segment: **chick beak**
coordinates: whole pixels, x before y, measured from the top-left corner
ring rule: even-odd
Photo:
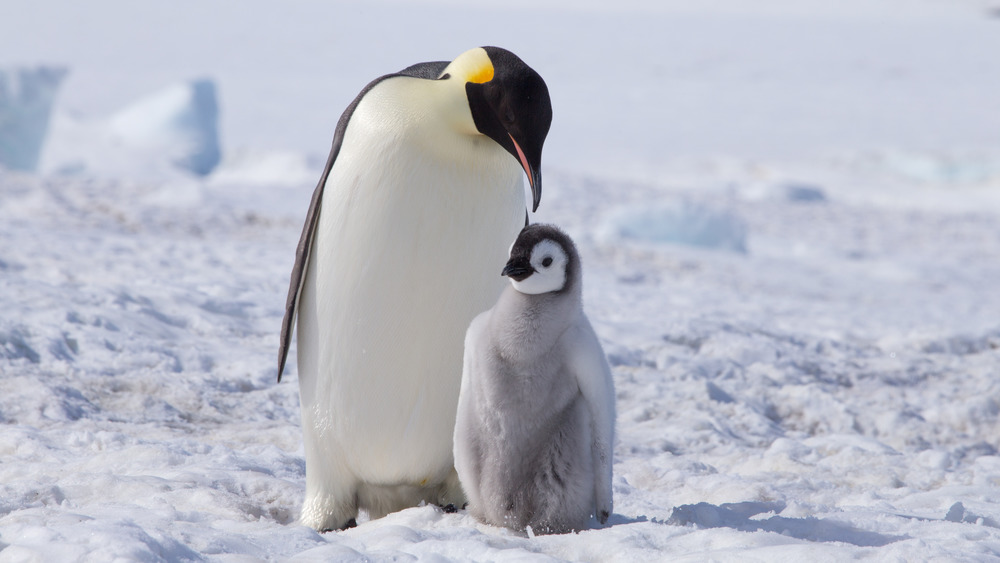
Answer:
[[[501,273],[502,276],[506,276],[513,280],[518,282],[522,281],[534,273],[535,271],[531,265],[525,260],[518,258],[511,258],[505,266]]]

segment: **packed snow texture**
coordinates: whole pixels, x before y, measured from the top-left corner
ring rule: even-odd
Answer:
[[[43,67],[0,68],[0,166],[11,170],[35,171],[49,127],[50,115],[58,89],[66,73],[65,68]]]
[[[637,0],[613,9],[559,7],[532,13],[557,34],[567,20],[585,30],[620,29],[622,44],[581,63],[575,55],[590,46],[563,35],[563,45],[514,25],[533,9],[517,5],[510,14],[426,3],[427,16],[399,6],[383,17],[396,33],[447,15],[483,24],[481,38],[433,36],[427,59],[445,59],[479,43],[507,45],[536,67],[549,82],[556,114],[544,164],[545,192],[537,221],[557,223],[576,239],[583,259],[585,307],[613,367],[619,412],[614,462],[615,512],[605,528],[537,538],[479,524],[464,511],[450,515],[431,505],[408,509],[343,532],[320,534],[295,523],[305,487],[295,368],[275,384],[278,334],[296,240],[338,113],[370,77],[411,63],[414,49],[391,53],[362,26],[338,25],[370,49],[349,49],[356,61],[309,71],[321,90],[354,89],[333,101],[316,150],[257,143],[287,134],[264,110],[277,103],[288,127],[317,127],[310,93],[271,99],[285,73],[261,84],[261,69],[197,43],[247,35],[254,24],[282,38],[258,48],[290,64],[340,39],[295,27],[368,16],[342,4],[302,2],[287,9],[253,1],[220,19],[199,2],[156,14],[170,32],[189,30],[178,57],[159,60],[160,76],[140,78],[163,47],[137,40],[131,3],[105,0],[87,5],[105,14],[90,23],[129,48],[117,59],[100,56],[119,42],[71,43],[83,15],[37,2],[14,3],[21,14],[46,13],[31,26],[0,20],[0,53],[13,53],[9,40],[51,60],[59,47],[74,71],[59,99],[66,118],[103,120],[150,86],[206,75],[219,76],[222,116],[259,127],[206,177],[122,166],[117,174],[0,172],[0,561],[169,560],[673,560],[997,560],[1000,556],[1000,160],[994,102],[999,80],[1000,24],[976,3],[886,2],[885,6],[767,1],[751,15],[734,8],[646,8]],[[759,98],[743,122],[717,96],[697,96],[716,87]],[[828,71],[839,88],[825,99],[830,111],[807,121],[800,97],[825,90]],[[761,143],[784,151],[732,157],[733,147],[769,128]],[[614,88],[628,103],[610,104],[607,79],[593,77],[584,62],[620,78]],[[679,95],[688,103],[685,116],[647,112],[652,97],[674,113]],[[216,67],[188,75],[191,51]],[[856,141],[867,126],[878,133],[874,148]],[[828,135],[840,143],[835,152],[808,142]],[[105,99],[90,90],[101,78],[114,84]],[[602,102],[599,113],[582,101],[592,94]],[[697,150],[677,155],[683,136]],[[924,106],[955,110],[946,120]],[[659,231],[666,220],[686,226]],[[679,34],[651,33],[658,25]],[[895,97],[911,91],[909,106]]]

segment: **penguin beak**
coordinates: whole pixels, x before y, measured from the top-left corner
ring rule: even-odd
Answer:
[[[511,258],[505,266],[501,274],[515,281],[520,282],[532,275],[535,271],[531,265],[525,260],[521,258]]]
[[[541,176],[540,167],[531,165],[520,145],[513,136],[508,131],[508,135],[515,149],[518,159],[528,178],[530,187],[532,192],[532,212],[536,212],[541,200]]]

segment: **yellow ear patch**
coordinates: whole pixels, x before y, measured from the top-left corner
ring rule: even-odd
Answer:
[[[494,68],[492,62],[484,49],[478,47],[463,53],[451,62],[444,72],[450,74],[454,77],[467,82],[480,84],[491,81],[494,76]]]
[[[488,65],[480,68],[472,75],[468,77],[467,81],[474,83],[484,83],[493,79],[494,73],[494,69],[491,62]]]

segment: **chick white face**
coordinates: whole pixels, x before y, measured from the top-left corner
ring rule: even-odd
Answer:
[[[567,280],[567,267],[569,259],[566,253],[558,243],[550,239],[542,239],[531,250],[529,260],[512,256],[503,273],[510,278],[513,288],[523,294],[534,295],[558,291],[565,287]]]

